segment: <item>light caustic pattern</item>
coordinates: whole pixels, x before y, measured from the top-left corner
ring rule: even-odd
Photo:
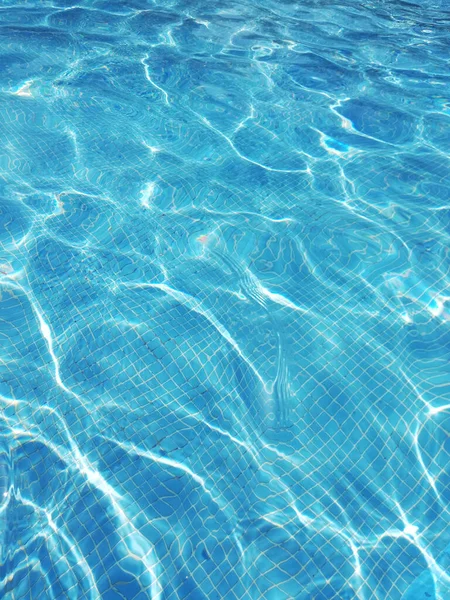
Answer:
[[[0,595],[4,600],[221,600],[447,600],[450,596],[450,192],[450,6],[444,0],[223,2],[123,0],[2,1],[0,12]]]

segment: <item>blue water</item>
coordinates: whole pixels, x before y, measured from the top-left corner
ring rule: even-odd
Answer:
[[[450,6],[447,0],[164,1],[136,0],[2,0],[0,12],[0,598],[7,600],[446,600],[450,599]]]

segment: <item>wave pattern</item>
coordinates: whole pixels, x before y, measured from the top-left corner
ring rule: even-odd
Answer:
[[[0,491],[0,596],[6,600],[178,600],[425,600],[450,598],[450,278],[449,274],[450,202],[450,17],[448,1],[324,0],[202,3],[195,0],[32,0],[26,3],[4,0],[0,9]]]

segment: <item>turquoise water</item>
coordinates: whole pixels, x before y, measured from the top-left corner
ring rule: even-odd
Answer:
[[[2,1],[0,13],[0,597],[6,600],[448,600],[450,596],[450,70],[450,4],[446,1],[329,0],[216,2],[127,0]]]

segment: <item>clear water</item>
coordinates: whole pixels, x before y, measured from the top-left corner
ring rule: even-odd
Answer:
[[[450,5],[445,1],[194,1],[102,0],[3,2],[0,8],[0,395],[0,596],[6,600],[205,600],[445,600],[450,598],[450,273]]]

